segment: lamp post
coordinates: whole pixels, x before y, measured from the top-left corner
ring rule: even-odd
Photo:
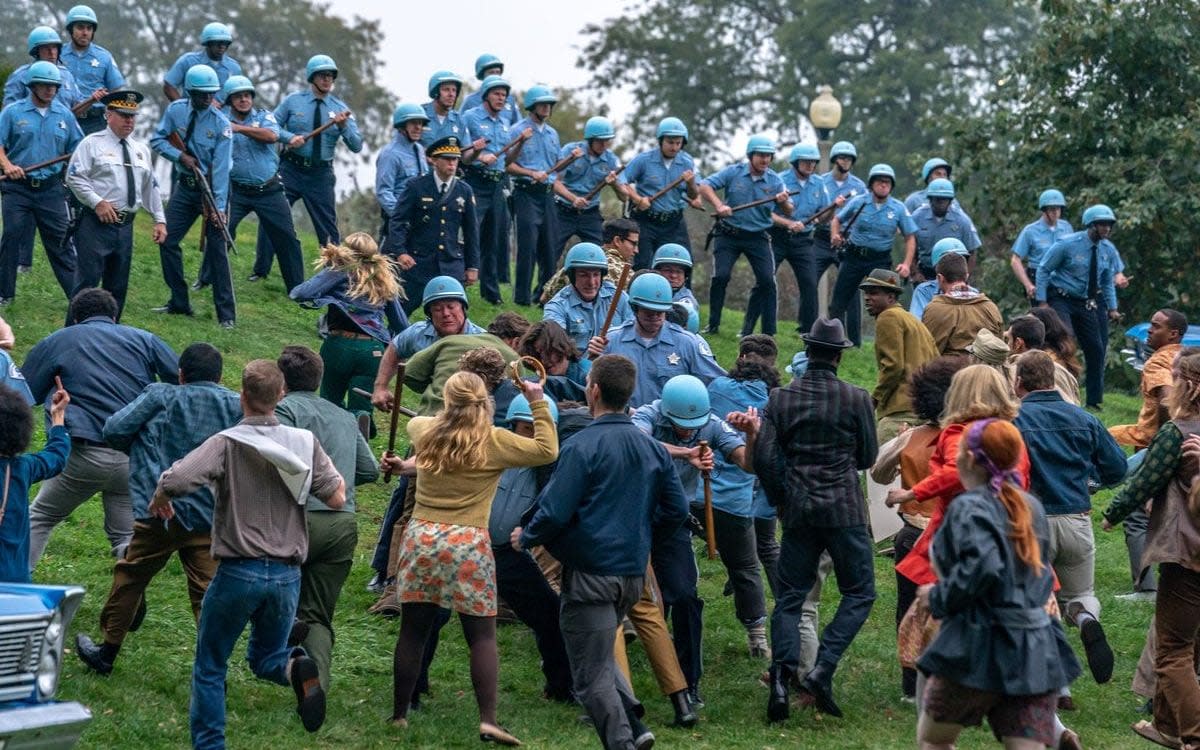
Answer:
[[[818,96],[811,101],[809,109],[809,120],[817,133],[819,152],[821,157],[818,168],[821,173],[827,172],[830,168],[829,157],[831,146],[831,136],[840,123],[842,108],[840,103],[833,95],[833,88],[827,85],[818,86]]]

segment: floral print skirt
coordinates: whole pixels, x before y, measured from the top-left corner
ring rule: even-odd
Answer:
[[[399,603],[430,603],[472,616],[494,617],[497,613],[496,573],[490,537],[486,528],[424,521],[413,518],[407,525],[402,536],[397,578]]]

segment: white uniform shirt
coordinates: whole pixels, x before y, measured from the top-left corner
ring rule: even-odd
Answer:
[[[127,199],[126,176],[120,140],[108,127],[85,137],[74,152],[67,171],[66,184],[84,205],[92,209],[103,200],[108,200],[118,212],[144,208],[151,213],[156,223],[166,223],[162,200],[151,166],[151,156],[148,146],[131,138],[126,139],[133,166],[136,197],[131,206]]]

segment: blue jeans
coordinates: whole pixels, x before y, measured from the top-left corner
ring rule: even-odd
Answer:
[[[836,527],[804,526],[784,529],[777,573],[780,588],[771,620],[771,644],[774,663],[795,671],[800,663],[799,625],[805,600],[817,578],[821,554],[827,550],[832,560],[841,598],[836,613],[821,635],[817,664],[832,673],[849,645],[867,619],[876,598],[873,563],[873,546],[866,526]]]
[[[248,622],[251,628],[247,651],[247,660],[255,676],[287,686],[286,667],[291,657],[305,654],[303,650],[288,648],[287,641],[297,609],[301,576],[300,567],[266,559],[227,559],[221,561],[205,595],[201,611],[192,681],[190,723],[193,748],[225,748],[225,684],[229,657]]]

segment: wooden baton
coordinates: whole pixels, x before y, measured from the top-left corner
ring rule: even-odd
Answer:
[[[338,123],[334,120],[332,118],[336,113],[331,113],[331,117],[328,121],[309,132],[301,135],[305,144],[314,137],[324,132]],[[288,145],[284,147],[287,149],[293,148],[292,146]]]
[[[48,160],[44,161],[22,168],[27,173],[71,159],[72,153],[66,153]],[[8,179],[7,176],[0,173],[0,180]]]
[[[391,412],[391,421],[389,429],[389,436],[385,456],[393,457],[400,412],[399,413],[405,375],[405,364],[402,362],[397,365],[396,382],[393,397],[393,404]],[[384,484],[391,481],[391,470],[384,472],[383,479]]]
[[[715,530],[714,513],[712,499],[712,482],[710,470],[703,470],[702,474],[704,494],[704,508],[707,555],[710,560],[717,558],[717,548],[715,536]],[[699,440],[700,455],[702,459],[712,452],[707,441]]]
[[[666,186],[651,196],[648,199],[651,204],[674,189],[685,181],[684,175],[681,175]]]
[[[768,203],[775,202],[776,198],[775,196],[768,197],[730,207],[732,212],[735,212],[763,205]],[[788,192],[788,197],[798,195],[802,190]],[[717,213],[710,213],[710,217],[717,218]]]
[[[584,200],[589,202],[609,183],[603,180],[586,194],[583,196]],[[623,172],[627,165],[623,165],[611,173],[615,177]]]
[[[406,407],[401,406],[397,410],[399,414],[408,417],[413,417],[418,416],[417,412]],[[352,387],[351,390],[354,394],[370,399],[373,395],[371,393],[361,388],[356,387]]]
[[[620,297],[628,279],[631,269],[631,264],[626,263],[618,280],[617,286],[611,303],[606,314],[602,329],[598,335],[605,336],[610,327],[619,303]]]

